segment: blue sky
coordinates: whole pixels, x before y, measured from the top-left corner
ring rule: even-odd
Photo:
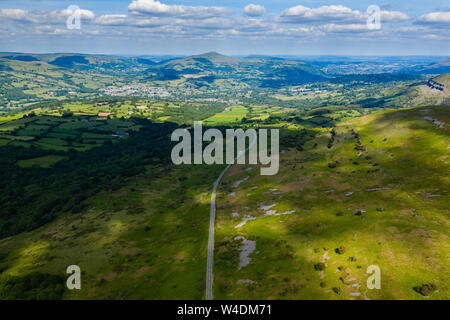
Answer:
[[[375,55],[450,55],[450,5],[449,1],[433,0],[384,1],[370,0],[303,1],[281,0],[272,1],[202,0],[89,0],[1,0],[0,5],[0,51],[37,52],[71,52],[117,54],[193,54],[212,51],[235,55],[256,54],[281,54],[304,55],[308,54]],[[371,4],[380,7],[381,29],[370,30],[367,26],[368,15],[366,11]],[[72,4],[81,8],[81,30],[67,28],[66,21],[74,12],[66,9]]]

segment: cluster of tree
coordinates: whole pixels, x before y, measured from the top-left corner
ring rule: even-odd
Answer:
[[[305,129],[300,130],[302,131],[291,133],[288,131],[283,131],[283,133],[280,139],[280,145],[285,148],[295,148],[299,151],[303,151],[303,147],[306,142],[314,136],[314,132],[309,132]]]
[[[119,140],[115,143],[108,143],[100,147],[84,152],[77,152],[71,149],[68,153],[42,150],[38,148],[26,148],[15,146],[7,146],[1,147],[0,158],[0,187],[3,192],[0,195],[0,238],[31,230],[49,222],[63,212],[81,212],[84,207],[84,200],[101,191],[116,190],[125,184],[128,178],[143,172],[148,165],[172,164],[170,157],[172,145],[170,135],[178,126],[173,123],[156,124],[144,119],[133,119],[144,127],[138,132],[132,132],[128,138]],[[47,169],[35,166],[31,168],[19,168],[16,161],[44,156],[49,154],[55,154],[66,155],[68,159],[60,162]]]
[[[33,273],[21,277],[15,276],[0,276],[0,300],[61,300],[65,290],[64,283],[64,278],[54,275],[38,273]]]

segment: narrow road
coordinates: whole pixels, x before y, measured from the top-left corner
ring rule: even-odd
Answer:
[[[229,164],[221,173],[218,178],[214,183],[212,193],[210,207],[210,224],[209,231],[208,250],[207,263],[206,286],[206,300],[213,300],[213,274],[214,252],[214,236],[215,220],[216,208],[215,204],[216,196],[216,192],[221,180],[226,173],[233,164]],[[252,142],[248,148],[243,152],[239,152],[238,156],[234,159],[234,163],[245,154],[249,150],[257,143],[257,137],[255,133]]]

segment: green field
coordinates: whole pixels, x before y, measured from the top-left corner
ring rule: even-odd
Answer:
[[[230,107],[229,107],[224,111],[204,120],[205,125],[220,125],[227,124],[240,123],[245,116],[247,115],[248,111],[246,107],[242,106],[232,106]]]

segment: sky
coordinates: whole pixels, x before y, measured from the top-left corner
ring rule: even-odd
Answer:
[[[446,0],[399,0],[395,1],[359,0],[306,0],[259,0],[249,1],[227,0],[77,0],[0,0],[0,51],[40,53],[57,52],[67,52],[130,55],[187,55],[215,51],[230,55],[267,54],[266,55],[430,55],[450,56],[450,2]]]

